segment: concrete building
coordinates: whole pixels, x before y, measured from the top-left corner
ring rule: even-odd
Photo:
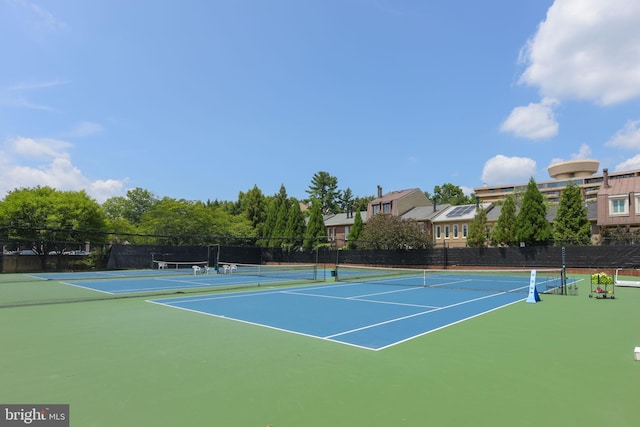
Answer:
[[[536,182],[540,192],[552,202],[559,202],[562,189],[572,182],[580,187],[583,195],[583,199],[588,202],[596,200],[604,179],[604,174],[596,174],[599,167],[599,162],[595,160],[575,160],[552,164],[547,169],[552,180]],[[485,186],[474,188],[475,195],[482,202],[498,202],[503,200],[509,195],[513,195],[517,193],[524,193],[528,183],[494,186]],[[640,176],[640,170],[633,170],[609,173],[608,177],[611,183],[613,180]]]

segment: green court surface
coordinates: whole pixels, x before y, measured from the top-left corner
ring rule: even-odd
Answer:
[[[0,308],[0,404],[69,403],[71,426],[223,426],[227,427],[454,426],[637,426],[640,421],[640,361],[634,361],[634,348],[640,345],[640,289],[617,288],[614,300],[589,299],[588,275],[583,277],[578,296],[544,296],[538,304],[517,303],[378,352],[376,352],[182,310],[172,310],[145,301],[145,297]],[[34,299],[33,292],[69,292],[72,299],[85,289],[66,288],[54,282],[33,281],[20,276],[1,275],[0,297],[17,301]]]

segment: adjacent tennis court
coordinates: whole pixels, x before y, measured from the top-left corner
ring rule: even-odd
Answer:
[[[273,290],[151,300],[153,303],[262,326],[373,350],[381,350],[525,299],[530,287],[531,271],[470,271],[466,272],[351,268],[346,267],[339,270],[344,282]],[[561,285],[559,271],[536,274],[539,293]]]

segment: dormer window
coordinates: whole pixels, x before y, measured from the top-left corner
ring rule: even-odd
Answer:
[[[629,213],[628,198],[625,194],[624,196],[609,196],[609,216],[622,216],[630,214]]]

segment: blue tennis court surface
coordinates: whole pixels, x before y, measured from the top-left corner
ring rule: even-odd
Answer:
[[[142,269],[143,270],[119,270],[97,271],[60,272],[44,273],[35,273],[28,275],[32,277],[44,280],[67,280],[90,279],[101,279],[135,277],[159,276],[186,275],[192,273],[192,270],[181,271],[166,269],[160,270],[156,269],[154,270],[150,269],[146,270]]]
[[[211,274],[207,275],[191,275],[156,277],[122,278],[114,278],[106,280],[72,280],[64,281],[63,283],[109,294],[123,294],[147,292],[158,292],[174,290],[188,289],[242,286],[245,285],[266,285],[285,281],[289,280],[278,277],[269,277],[247,276],[231,274],[227,275],[221,274]]]
[[[510,291],[493,292],[458,289],[454,290],[437,287],[395,286],[361,283],[331,283],[304,287],[152,300],[156,304],[243,322],[372,350],[380,350],[517,302],[526,299],[526,294]]]

